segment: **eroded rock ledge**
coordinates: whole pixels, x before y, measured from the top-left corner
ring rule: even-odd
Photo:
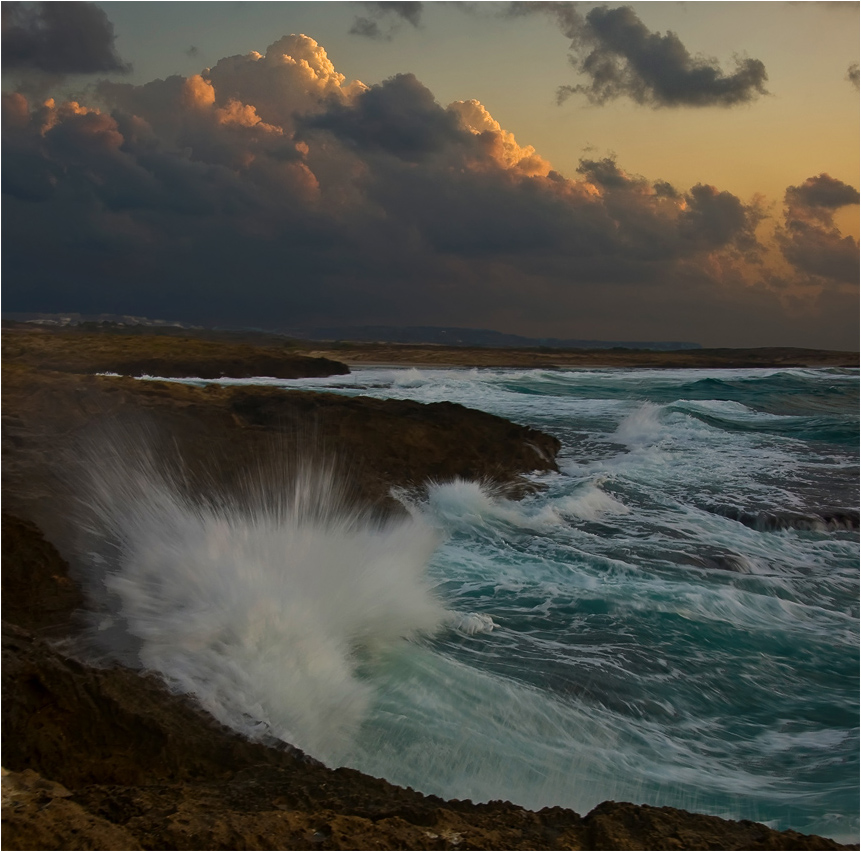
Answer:
[[[297,351],[285,340],[281,344],[255,345],[240,341],[215,341],[191,334],[179,336],[161,334],[119,333],[72,330],[50,330],[22,323],[4,323],[3,362],[12,361],[46,370],[80,373],[113,372],[129,376],[194,377],[210,379],[223,377],[242,378],[262,376],[285,379],[349,374],[349,368],[340,361],[323,357],[312,357]]]

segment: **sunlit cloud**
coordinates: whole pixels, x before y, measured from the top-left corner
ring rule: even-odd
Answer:
[[[722,328],[730,335],[739,310],[763,330],[785,328],[787,287],[809,294],[804,322],[831,325],[844,306],[818,298],[834,277],[844,281],[855,242],[842,237],[833,222],[833,210],[857,201],[857,191],[822,174],[786,191],[787,219],[771,244],[759,233],[766,206],[702,181],[687,189],[630,172],[611,157],[582,159],[575,175],[564,176],[532,146],[515,138],[477,99],[442,105],[413,74],[400,74],[373,86],[345,79],[315,39],[295,34],[277,40],[264,51],[228,57],[195,75],[170,77],[141,85],[103,81],[95,89],[95,102],[27,99],[22,93],[3,94],[6,309],[105,311],[216,322],[287,325],[355,322],[492,326],[521,316],[524,330],[537,327],[571,337],[571,318],[608,337],[612,315],[625,305],[615,323],[641,323],[626,336],[677,339],[679,323],[695,337]],[[772,255],[783,259],[792,278],[776,279]],[[845,260],[824,263],[829,247]],[[44,234],[52,234],[52,251],[43,251]]]

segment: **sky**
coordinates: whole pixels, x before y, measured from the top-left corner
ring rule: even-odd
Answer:
[[[859,307],[859,2],[436,3],[245,2],[3,3],[2,311],[121,313],[209,325],[279,329],[358,325],[436,325],[483,328],[535,337],[694,341],[706,346],[799,346],[857,350]]]

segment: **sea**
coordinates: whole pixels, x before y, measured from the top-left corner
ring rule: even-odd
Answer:
[[[857,369],[455,369],[367,368],[327,379],[221,379],[221,384],[256,385],[423,402],[451,401],[545,431],[561,440],[557,472],[531,474],[532,493],[513,500],[490,483],[457,479],[394,492],[409,512],[388,524],[340,503],[337,466],[303,467],[282,490],[261,487],[254,500],[198,505],[148,461],[141,461],[132,487],[102,476],[91,500],[114,538],[114,549],[91,557],[104,563],[115,613],[101,627],[131,636],[140,666],[159,672],[175,691],[191,693],[218,719],[256,740],[291,742],[330,766],[348,766],[431,795],[477,801],[507,800],[532,809],[560,805],[584,814],[603,800],[665,805],[855,842],[859,839],[859,373]]]

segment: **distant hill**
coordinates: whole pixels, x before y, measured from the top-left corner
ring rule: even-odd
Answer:
[[[566,349],[611,349],[615,348],[665,351],[697,349],[703,348],[698,343],[673,341],[621,341],[545,338],[533,338],[484,329],[426,326],[357,326],[353,327],[321,327],[304,330],[291,330],[286,333],[293,337],[315,340],[332,340],[416,344],[431,344],[455,346],[483,346],[497,348],[535,348],[540,347]]]
[[[146,317],[103,313],[99,314],[82,314],[74,312],[58,313],[32,312],[3,312],[2,319],[52,327],[99,326],[135,327],[140,326],[151,328],[175,328],[199,330],[203,327],[181,322],[156,319],[150,319]]]
[[[273,329],[221,326],[216,329],[222,332],[252,332],[315,341],[344,341],[500,348],[603,349],[620,349],[666,351],[701,349],[701,344],[685,341],[618,341],[550,338],[533,338],[485,329],[427,326],[382,326],[340,326],[297,329]],[[162,332],[181,330],[206,331],[203,327],[181,322],[127,315],[63,313],[17,313],[3,312],[3,319],[52,327],[108,328]]]

